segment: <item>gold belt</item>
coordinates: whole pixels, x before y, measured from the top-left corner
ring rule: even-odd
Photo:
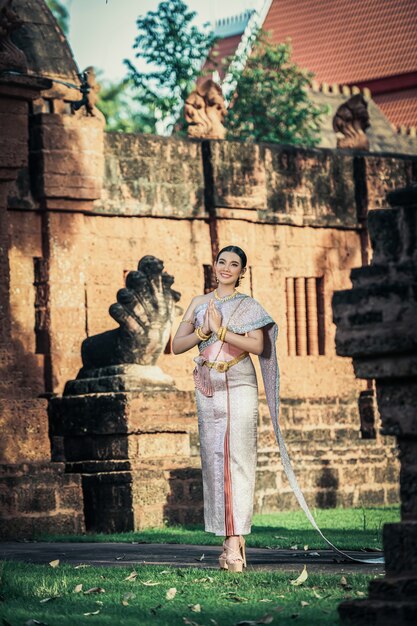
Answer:
[[[231,367],[239,362],[248,356],[249,354],[248,352],[244,352],[236,357],[228,361],[217,361],[213,362],[205,361],[203,364],[210,368],[214,368],[218,371],[222,373],[227,371]]]

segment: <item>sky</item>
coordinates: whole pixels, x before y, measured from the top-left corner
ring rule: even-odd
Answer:
[[[114,81],[124,78],[126,73],[126,69],[122,62],[125,57],[134,60],[133,44],[137,33],[136,20],[139,15],[143,15],[150,10],[156,10],[160,0],[106,0],[82,0],[69,0],[68,4],[70,11],[70,22],[69,41],[76,61],[80,70],[90,65],[103,70],[103,78]],[[196,24],[200,24],[240,13],[259,4],[258,0],[192,0],[188,0],[187,5],[193,10],[197,12]]]

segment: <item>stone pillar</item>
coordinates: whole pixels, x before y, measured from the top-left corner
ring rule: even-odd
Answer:
[[[43,390],[42,365],[38,355],[25,352],[19,339],[13,333],[13,323],[10,301],[9,230],[8,196],[10,188],[20,169],[28,164],[29,102],[39,97],[40,91],[51,88],[51,80],[39,79],[26,75],[14,76],[3,72],[0,76],[0,291],[0,424],[1,434],[0,457],[0,538],[30,537],[39,532],[79,532],[83,530],[83,515],[79,505],[82,501],[80,477],[64,475],[64,463],[50,463],[50,446],[48,434],[47,401],[39,396]]]
[[[99,532],[124,532],[162,525],[166,519],[171,523],[201,523],[203,516],[202,486],[194,396],[193,392],[183,392],[163,383],[146,384],[139,378],[135,379],[135,366],[119,366],[123,374],[119,375],[115,366],[113,376],[108,374],[94,379],[78,379],[67,383],[64,396],[51,398],[49,406],[53,434],[63,437],[67,473],[81,475],[84,498],[85,521],[87,530]]]
[[[295,278],[295,306],[296,328],[296,335],[297,355],[302,356],[307,355],[307,327],[306,304],[305,281],[304,277]]]
[[[389,194],[388,199],[392,208],[375,211],[369,214],[369,229],[373,251],[372,265],[352,270],[351,277],[353,286],[351,290],[336,292],[333,299],[334,320],[337,326],[336,343],[338,355],[352,357],[356,377],[375,380],[377,401],[382,423],[382,434],[396,436],[401,464],[400,481],[401,509],[401,523],[384,525],[383,537],[386,566],[386,577],[371,581],[368,599],[344,601],[338,609],[344,623],[380,626],[411,626],[417,623],[417,299],[417,185]]]

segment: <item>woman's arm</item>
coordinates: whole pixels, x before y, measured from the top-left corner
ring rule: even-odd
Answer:
[[[251,353],[256,355],[260,355],[263,352],[264,342],[263,332],[262,329],[257,329],[247,333],[247,336],[240,335],[232,332],[228,330],[225,335],[224,340],[228,343],[243,350]]]
[[[184,315],[182,320],[172,341],[172,349],[174,354],[180,354],[189,350],[200,343],[201,341],[194,332],[194,310],[197,305],[198,298],[193,298],[189,306]]]

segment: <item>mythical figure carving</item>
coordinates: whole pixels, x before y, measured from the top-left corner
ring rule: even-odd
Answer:
[[[209,78],[190,93],[185,102],[184,112],[186,121],[189,125],[187,131],[189,136],[196,138],[224,139],[227,131],[223,125],[224,118],[227,112],[225,105],[221,87]]]
[[[85,106],[87,116],[92,116],[103,117],[101,112],[95,107],[98,100],[98,94],[100,90],[100,85],[96,79],[95,71],[93,66],[88,66],[82,73],[78,75],[81,81],[81,85],[80,90],[82,94],[82,99],[71,104],[72,108],[75,112],[83,106]]]
[[[25,54],[10,40],[11,33],[21,27],[22,23],[18,15],[12,8],[12,0],[0,0],[0,70],[15,70],[27,73],[27,60]]]
[[[126,288],[120,289],[117,294],[117,303],[112,304],[109,309],[110,315],[121,327],[87,338],[81,346],[83,367],[77,378],[89,377],[92,369],[117,365],[132,364],[154,366],[168,342],[175,304],[180,298],[180,293],[170,288],[174,281],[174,277],[163,271],[163,262],[155,257],[147,255],[140,260],[137,271],[130,271],[126,278]]]
[[[366,129],[370,126],[368,109],[366,101],[362,94],[357,94],[349,99],[338,108],[333,119],[333,131],[342,133],[345,136],[337,139],[337,148],[351,148],[365,150],[369,150],[369,140],[365,133]]]

